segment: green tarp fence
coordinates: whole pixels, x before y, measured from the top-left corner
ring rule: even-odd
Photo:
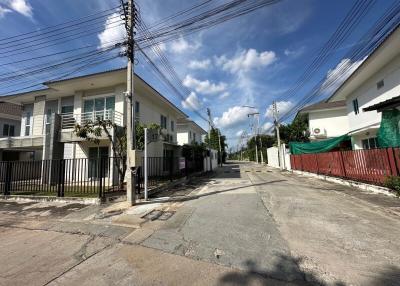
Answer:
[[[348,140],[350,140],[350,136],[346,135],[341,136],[321,141],[305,143],[297,142],[289,142],[289,146],[291,154],[297,155],[300,154],[309,154],[326,152],[331,150],[336,147],[342,142]]]
[[[381,124],[377,136],[378,146],[382,148],[387,147],[400,147],[400,125],[399,127],[400,121],[400,111],[396,109],[391,110],[384,110],[382,113],[382,117]]]

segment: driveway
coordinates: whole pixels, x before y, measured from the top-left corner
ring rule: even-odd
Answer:
[[[231,163],[220,169],[215,177],[201,179],[178,188],[177,192],[167,192],[168,197],[159,196],[151,202],[126,210],[119,219],[112,220],[99,216],[99,207],[76,205],[47,205],[24,203],[0,202],[0,271],[0,285],[281,285],[399,285],[400,277],[400,200],[291,174],[250,163]],[[118,221],[128,222],[141,209],[153,207],[158,209],[148,214],[139,227],[112,223]]]

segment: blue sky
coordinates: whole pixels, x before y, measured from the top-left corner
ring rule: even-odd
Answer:
[[[329,59],[319,72],[315,74],[303,89],[298,91],[295,97],[282,100],[282,95],[297,80],[323,44],[335,30],[355,2],[347,0],[326,1],[308,0],[285,0],[242,17],[237,18],[207,30],[161,45],[162,49],[176,70],[183,83],[191,92],[184,101],[157,79],[145,62],[139,61],[135,71],[206,129],[207,124],[191,110],[195,109],[206,116],[206,107],[211,109],[214,122],[228,138],[230,147],[235,147],[242,131],[250,132],[250,121],[246,115],[250,112],[259,111],[263,129],[272,125],[270,106],[273,100],[277,100],[282,113],[287,110],[319,81],[328,76],[343,59],[346,52],[389,6],[393,2],[389,0],[377,0],[372,8],[341,47],[330,55]],[[119,0],[0,0],[0,38],[5,38],[80,17],[119,5]],[[148,25],[202,1],[158,0],[137,0],[141,10],[141,15]],[[112,41],[123,33],[122,29],[114,28],[71,42],[32,52],[28,55],[0,58],[0,65],[7,62],[64,50],[89,44],[101,46],[101,41]],[[124,66],[124,61],[116,60],[87,71],[95,71]],[[21,65],[3,66],[4,71],[19,69]],[[254,106],[257,110],[241,107],[244,105]],[[8,90],[0,87],[3,94]],[[10,90],[19,86],[17,82]],[[105,19],[103,27],[108,27]],[[357,63],[348,63],[356,67]]]

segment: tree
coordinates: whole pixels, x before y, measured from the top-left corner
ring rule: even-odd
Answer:
[[[229,146],[226,143],[226,136],[222,135],[221,135],[219,139],[220,132],[221,131],[217,128],[213,128],[210,130],[210,137],[208,133],[207,136],[206,134],[205,141],[206,145],[211,147],[211,149],[218,150],[218,159],[220,158],[219,149],[219,141],[220,139],[221,145],[222,157],[222,161],[225,162],[226,160],[226,155],[225,148]],[[210,141],[209,136],[211,139]]]
[[[263,155],[263,160],[265,161],[267,160],[267,156],[266,149],[272,147],[274,144],[276,140],[273,136],[264,134],[259,134],[261,135],[251,137],[248,141],[247,144],[247,149],[246,154],[249,158],[250,160],[255,161],[256,161],[256,157],[255,146],[257,145],[259,156]],[[262,144],[262,150],[261,147],[261,142]]]
[[[309,142],[308,119],[307,115],[305,114],[299,114],[292,122],[292,123],[286,125],[282,124],[280,127],[280,135],[282,142],[286,143],[293,142]]]
[[[100,142],[104,133],[111,144],[114,160],[113,159],[114,165],[118,171],[119,175],[119,187],[122,188],[127,168],[126,160],[127,150],[127,140],[126,127],[117,126],[110,120],[105,120],[99,117],[94,121],[89,120],[81,124],[76,124],[74,128],[74,133],[79,137],[89,142],[92,142],[99,146]],[[147,126],[137,122],[135,125],[136,131],[136,143],[137,149],[142,150],[144,145],[144,128]],[[161,128],[156,124],[150,124],[148,128],[151,129],[157,129]],[[113,135],[109,132],[114,131]]]

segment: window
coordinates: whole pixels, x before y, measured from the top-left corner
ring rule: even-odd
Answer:
[[[4,124],[3,127],[3,136],[5,136],[10,137],[15,135],[14,132],[15,128],[14,125]]]
[[[73,105],[70,105],[66,106],[62,106],[61,108],[61,112],[62,114],[69,113],[73,113],[73,107],[74,109]]]
[[[354,112],[356,115],[359,114],[359,110],[358,99],[354,99],[352,103],[353,103],[353,108]]]
[[[192,139],[192,133],[193,132],[189,131],[189,138]]]
[[[167,129],[167,118],[165,116],[161,115],[160,120],[160,125],[162,129]]]
[[[135,103],[135,110],[136,114],[140,113],[140,104],[137,100]]]
[[[31,113],[29,112],[27,112],[25,116],[25,136],[29,136],[30,135],[31,125]]]
[[[377,89],[379,89],[383,87],[384,87],[384,80],[379,80],[381,81],[377,82]]]
[[[377,148],[377,139],[376,137],[372,137],[372,138],[363,139],[362,141],[362,145],[363,149],[373,149]]]
[[[174,121],[171,121],[171,131],[174,131]]]
[[[115,98],[116,97],[112,96],[111,97],[107,97],[91,99],[87,100],[84,101],[84,113],[86,113],[87,114],[83,117],[87,117],[90,120],[93,114],[96,118],[98,117],[102,118],[106,117],[105,119],[111,119],[107,117],[111,115],[107,112],[114,111],[115,109]]]
[[[196,141],[196,133],[193,133],[193,141]]]

